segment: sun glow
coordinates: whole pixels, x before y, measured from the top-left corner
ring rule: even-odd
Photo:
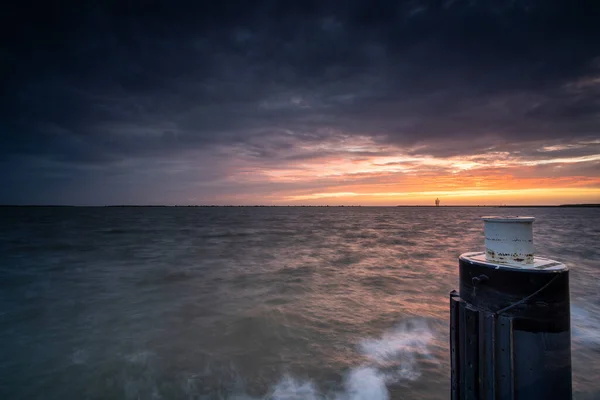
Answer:
[[[518,152],[492,151],[462,156],[438,157],[431,155],[414,155],[414,149],[403,149],[378,144],[367,138],[344,138],[334,141],[299,147],[289,161],[267,167],[256,167],[252,169],[252,181],[265,181],[277,189],[262,200],[274,204],[359,204],[366,205],[429,204],[437,197],[443,198],[443,205],[462,204],[551,204],[600,202],[600,149],[597,142],[539,145],[537,154],[525,155]],[[589,148],[588,154],[567,156],[568,152],[583,148]],[[239,180],[251,178],[247,176]]]

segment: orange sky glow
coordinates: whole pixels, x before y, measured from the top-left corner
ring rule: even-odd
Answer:
[[[365,136],[359,139],[351,138],[333,143],[322,143],[317,146],[302,148],[303,152],[323,155],[275,166],[247,166],[239,169],[231,179],[238,182],[272,185],[271,191],[259,199],[251,195],[237,195],[229,200],[234,204],[315,205],[432,205],[439,196],[443,205],[552,205],[582,203],[600,203],[600,140],[566,145],[540,145],[532,156],[514,156],[510,153],[493,151],[456,157],[410,156],[411,151],[377,144]],[[584,147],[590,150],[585,156],[565,156],[566,150]]]

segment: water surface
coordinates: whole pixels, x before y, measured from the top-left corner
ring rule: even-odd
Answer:
[[[449,392],[448,326],[448,293],[457,287],[457,255],[483,248],[483,224],[477,218],[487,214],[533,215],[537,252],[571,265],[574,387],[577,399],[600,398],[600,300],[598,296],[600,272],[600,209],[540,208],[519,209],[469,208],[348,208],[0,208],[0,398],[5,399],[395,399],[447,399]]]

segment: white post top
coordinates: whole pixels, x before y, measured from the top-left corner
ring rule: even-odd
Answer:
[[[486,216],[481,217],[484,222],[485,244],[485,252],[471,252],[461,254],[460,259],[464,261],[480,263],[492,266],[496,268],[503,268],[533,270],[552,272],[567,270],[568,268],[565,264],[546,258],[535,256],[535,250],[533,242],[533,227],[534,217],[526,216]]]
[[[486,260],[490,262],[513,265],[529,265],[534,263],[534,255],[535,251],[533,241],[533,230],[532,226],[535,219],[534,217],[511,216],[482,216],[484,223],[485,242],[486,250]]]

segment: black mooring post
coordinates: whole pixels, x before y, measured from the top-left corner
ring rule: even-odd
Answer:
[[[453,291],[450,296],[451,399],[456,400],[476,399],[487,400],[521,400],[572,399],[570,327],[569,270],[564,264],[533,255],[532,224],[533,218],[517,217],[501,218],[485,216],[486,252],[464,253],[459,258],[459,292]]]

